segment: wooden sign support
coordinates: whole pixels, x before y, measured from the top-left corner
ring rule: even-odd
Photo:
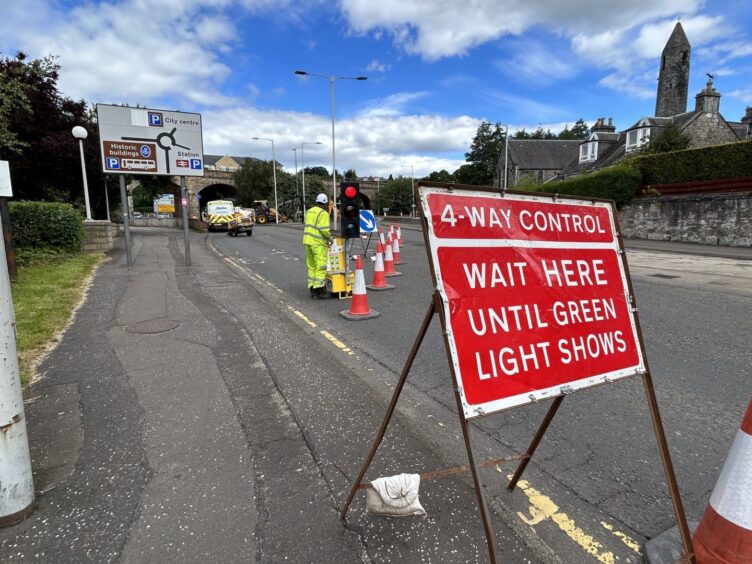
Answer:
[[[477,463],[473,452],[469,420],[484,417],[516,406],[504,407],[487,412],[480,411],[468,418],[468,401],[462,390],[462,380],[458,377],[456,360],[453,356],[450,341],[451,324],[447,320],[439,280],[431,251],[427,216],[424,212],[424,201],[418,196],[422,187],[427,186],[444,190],[449,193],[484,192],[498,196],[498,191],[471,186],[448,185],[436,183],[419,183],[416,188],[416,200],[420,202],[422,225],[436,290],[433,295],[417,336],[409,353],[373,443],[351,487],[339,517],[344,520],[358,490],[367,486],[362,482],[383,439],[419,349],[435,314],[439,315],[442,327],[459,419],[486,538],[490,563],[497,563],[497,553],[494,532],[478,469],[489,464]],[[684,550],[681,561],[696,564],[694,551],[670,455],[648,364],[623,245],[615,209],[612,207],[614,227],[631,305],[636,339],[641,355],[643,369],[633,372],[641,375],[658,447]],[[565,396],[573,391],[569,386],[563,386],[560,393],[548,395],[545,399],[552,399],[551,405],[533,438],[525,454],[511,459],[521,460],[506,489],[513,491],[549,427]],[[589,382],[588,387],[612,381],[606,377],[596,382]],[[548,197],[554,201],[561,197],[554,195],[538,194],[534,197]],[[594,202],[614,204],[604,200],[590,200]],[[451,474],[460,469],[437,474]],[[523,193],[505,192],[510,195]],[[583,201],[576,198],[570,198],[574,201]]]

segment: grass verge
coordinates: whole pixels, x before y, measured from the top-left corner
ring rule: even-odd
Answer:
[[[104,254],[80,254],[71,256],[49,256],[38,260],[20,261],[25,265],[18,268],[18,281],[12,283],[12,290],[16,324],[17,347],[22,384],[28,383],[40,358],[58,338],[60,333],[66,326],[85,292],[86,286],[85,282],[97,264],[104,260]]]

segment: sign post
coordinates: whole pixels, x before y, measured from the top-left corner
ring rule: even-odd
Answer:
[[[109,174],[179,175],[183,180],[185,176],[204,176],[202,126],[201,114],[97,104],[97,111],[103,171]],[[184,213],[183,227],[184,231],[186,266],[190,265],[188,226]],[[130,248],[129,224],[125,217],[128,204],[124,204],[124,226],[126,233],[126,245]]]
[[[468,421],[548,399],[554,400],[516,471],[507,489],[514,489],[566,394],[637,375],[642,377],[686,557],[694,563],[692,545],[654,393],[613,202],[527,193],[500,193],[477,187],[418,183],[416,196],[420,203],[422,224],[435,290],[430,309],[406,363],[381,428],[340,515],[343,519],[384,435],[405,380],[434,312],[441,320],[460,422],[488,544],[490,562],[496,562],[493,530],[472,449]]]

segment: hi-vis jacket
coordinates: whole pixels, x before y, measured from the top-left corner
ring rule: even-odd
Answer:
[[[307,211],[305,219],[305,225],[303,239],[303,244],[315,246],[320,245],[327,246],[331,238],[330,231],[330,217],[326,210],[314,205]]]

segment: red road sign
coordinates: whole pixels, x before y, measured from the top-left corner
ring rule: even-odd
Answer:
[[[612,205],[584,200],[555,200],[548,196],[474,192],[452,193],[447,189],[422,186],[418,189],[428,224],[430,252],[447,324],[448,340],[466,419],[487,414],[640,373],[644,367],[621,251],[614,226]]]

